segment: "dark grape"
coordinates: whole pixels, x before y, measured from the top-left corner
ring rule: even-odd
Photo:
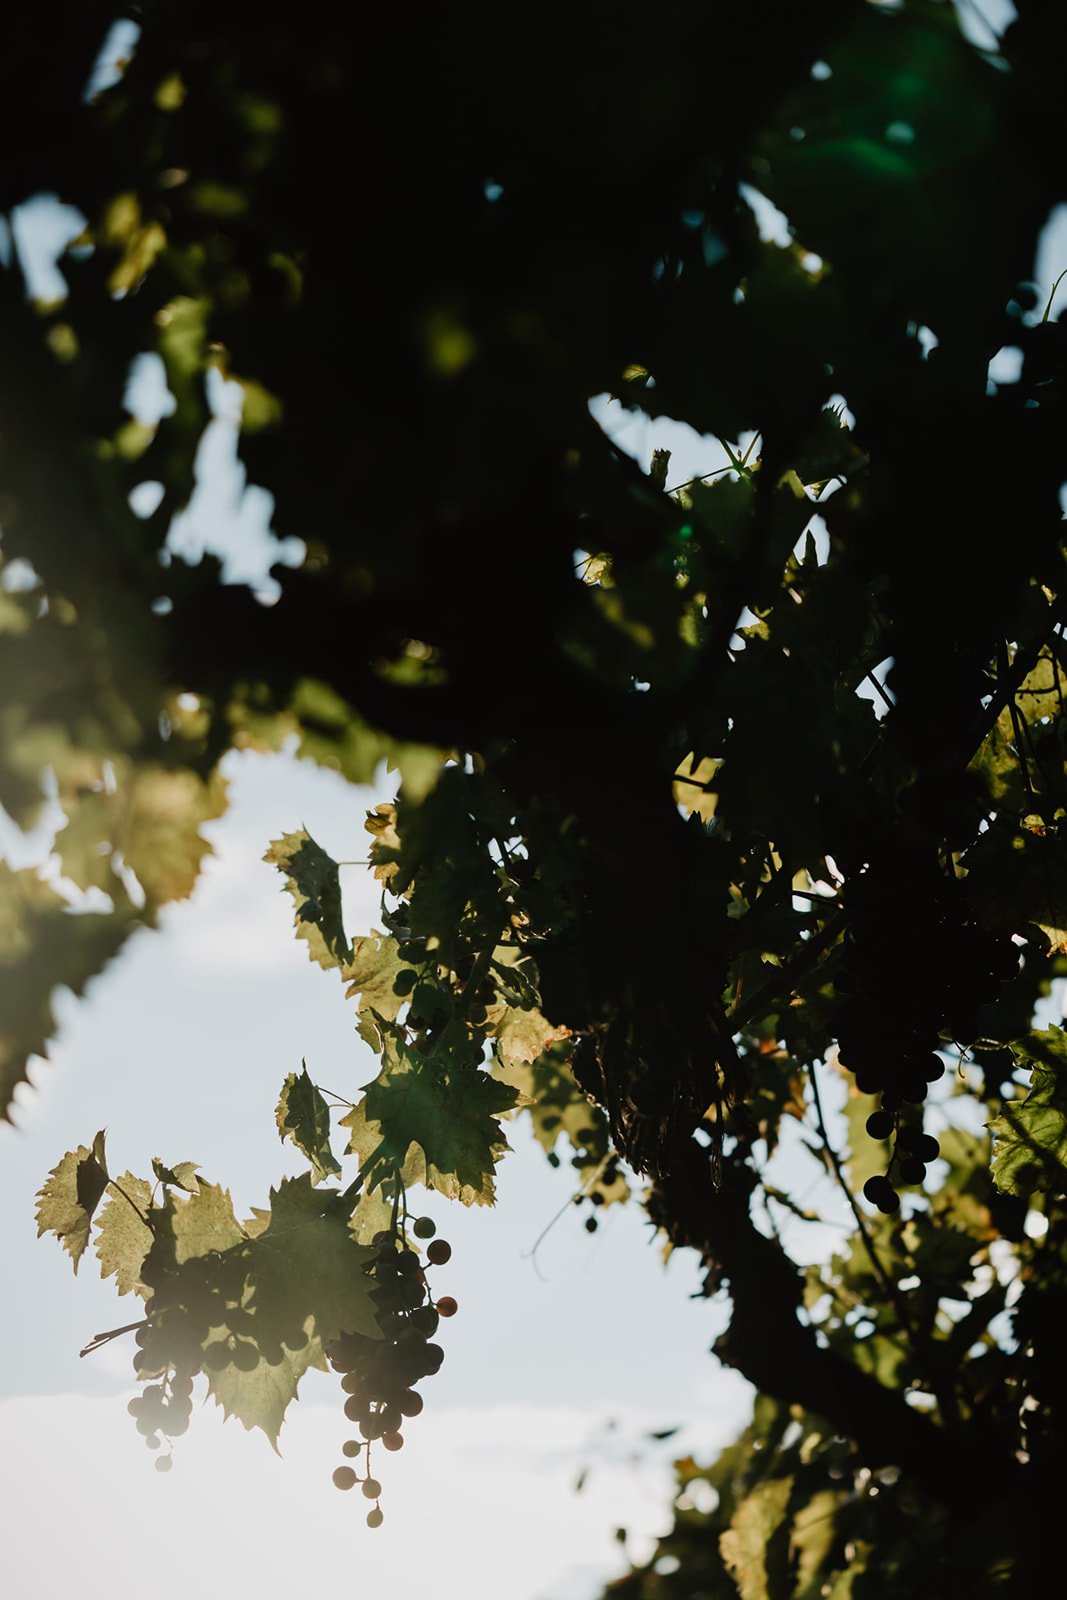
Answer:
[[[364,1413],[365,1403],[361,1396],[351,1394],[344,1404],[344,1415],[349,1421],[357,1422]]]
[[[361,1441],[353,1439],[346,1440],[342,1447],[342,1453],[347,1457],[352,1458],[358,1456],[364,1447]]]
[[[435,1373],[443,1363],[445,1353],[441,1347],[435,1344],[426,1344],[421,1352],[426,1370],[428,1375]]]
[[[585,1230],[591,1234],[596,1232],[598,1228],[598,1220],[593,1216],[589,1216],[584,1223]]]
[[[332,1481],[338,1489],[346,1491],[351,1489],[357,1483],[357,1476],[354,1470],[348,1466],[338,1466],[332,1474]]]
[[[259,1354],[252,1344],[243,1340],[237,1342],[233,1355],[233,1362],[239,1371],[249,1372],[255,1369],[259,1363]]]
[[[413,1225],[413,1233],[416,1238],[425,1240],[433,1238],[437,1230],[435,1222],[429,1217],[424,1216],[417,1219]]]
[[[392,1452],[396,1452],[403,1448],[404,1441],[401,1433],[397,1432],[384,1433],[381,1441],[384,1448]]]
[[[918,1141],[916,1148],[916,1154],[920,1160],[927,1164],[936,1160],[940,1154],[940,1145],[937,1139],[932,1136],[923,1134]]]
[[[381,1493],[381,1484],[375,1478],[366,1478],[362,1485],[362,1492],[365,1497],[369,1499],[377,1499]]]
[[[872,1139],[885,1140],[891,1136],[896,1121],[890,1112],[880,1110],[871,1114],[866,1120],[866,1132]]]
[[[455,1315],[458,1309],[458,1303],[452,1296],[445,1296],[436,1301],[436,1309],[439,1315],[446,1318],[449,1318]]]
[[[376,1528],[382,1525],[384,1518],[381,1508],[375,1507],[368,1512],[366,1519],[367,1526],[371,1528]]]
[[[399,1408],[404,1417],[415,1417],[422,1412],[424,1405],[423,1397],[414,1390],[407,1390],[401,1396],[399,1402]]]
[[[880,1208],[883,1201],[889,1194],[895,1194],[890,1181],[885,1175],[877,1174],[868,1178],[863,1186],[863,1194],[868,1201]]]
[[[922,1183],[925,1177],[925,1167],[922,1161],[912,1156],[901,1161],[899,1168],[901,1182],[911,1185]]]
[[[452,1254],[452,1250],[450,1244],[443,1240],[435,1239],[430,1244],[427,1250],[427,1260],[434,1265],[443,1265],[448,1262]]]

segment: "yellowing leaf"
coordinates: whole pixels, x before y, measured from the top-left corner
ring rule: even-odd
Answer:
[[[825,1564],[833,1547],[837,1534],[835,1513],[845,1498],[845,1492],[826,1489],[817,1492],[795,1515],[790,1536],[790,1554],[796,1568],[795,1592],[796,1600],[819,1600]]]
[[[1034,1031],[1011,1045],[1015,1055],[1032,1066],[1031,1088],[1023,1102],[1005,1102],[1001,1115],[989,1125],[994,1139],[992,1174],[998,1189],[1024,1197],[1040,1190],[1063,1191],[1067,1184],[1067,1032],[1057,1028]]]
[[[499,1053],[505,1061],[523,1064],[535,1062],[551,1044],[570,1037],[570,1030],[564,1027],[552,1027],[538,1010],[506,1007],[495,1018],[490,1031],[496,1036]]]
[[[158,1262],[165,1271],[169,1262],[176,1267],[201,1256],[227,1251],[244,1240],[246,1234],[235,1217],[229,1191],[200,1180],[197,1194],[181,1197],[171,1189],[167,1194],[166,1204],[158,1209],[158,1220],[154,1217],[155,1244],[146,1265],[153,1266]]]
[[[400,959],[396,940],[384,935],[373,933],[354,940],[350,959],[344,968],[344,976],[350,982],[345,994],[350,998],[358,998],[359,1012],[373,1011],[387,1021],[394,1021],[405,999],[394,991],[396,974],[407,964]]]
[[[677,769],[674,776],[672,794],[674,801],[690,815],[697,814],[705,824],[711,821],[715,813],[719,797],[711,786],[712,780],[723,761],[707,756],[697,761],[694,752],[690,752]]]
[[[199,1182],[197,1178],[198,1164],[190,1161],[178,1163],[172,1168],[165,1165],[155,1156],[152,1160],[153,1172],[158,1181],[164,1184],[177,1187],[188,1193],[195,1194],[199,1193]]]
[[[135,1291],[147,1294],[140,1281],[141,1268],[155,1238],[145,1219],[151,1214],[151,1186],[144,1180],[126,1171],[120,1179],[111,1181],[100,1215],[95,1249],[101,1264],[101,1277],[113,1276],[120,1296]]]
[[[399,852],[401,847],[397,824],[396,806],[390,804],[383,804],[368,812],[364,827],[372,835],[371,858],[375,863],[373,876],[386,884],[398,871],[398,863],[388,852]]]
[[[39,1192],[36,1214],[38,1238],[47,1231],[54,1232],[71,1257],[75,1274],[88,1242],[92,1217],[104,1193],[108,1180],[104,1150],[104,1132],[100,1131],[94,1140],[92,1148],[81,1146],[65,1155],[53,1170]]]
[[[266,1434],[276,1452],[278,1437],[288,1405],[297,1396],[299,1380],[310,1367],[325,1369],[326,1363],[319,1340],[308,1338],[301,1349],[291,1350],[283,1346],[272,1361],[258,1351],[257,1365],[246,1371],[232,1363],[208,1373],[208,1388],[227,1418],[234,1415],[248,1431],[257,1427]],[[224,1334],[226,1329],[213,1329],[212,1334]]]
[[[770,1585],[767,1561],[770,1541],[783,1521],[793,1485],[792,1476],[761,1482],[736,1508],[729,1528],[720,1537],[720,1552],[737,1585],[742,1600],[776,1600],[776,1593]]]

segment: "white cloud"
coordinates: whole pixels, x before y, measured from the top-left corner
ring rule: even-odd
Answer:
[[[365,1527],[367,1505],[357,1491],[340,1494],[329,1481],[348,1427],[338,1409],[305,1403],[287,1435],[285,1460],[275,1458],[263,1440],[200,1410],[188,1435],[176,1443],[174,1471],[160,1476],[120,1402],[68,1395],[17,1399],[0,1406],[5,1448],[0,1464],[0,1490],[6,1509],[5,1573],[10,1593],[33,1600],[76,1590],[81,1600],[112,1600],[117,1589],[144,1585],[159,1600],[238,1593],[276,1600],[304,1591],[387,1592],[404,1600],[428,1593],[484,1600],[588,1600],[623,1565],[614,1529],[628,1527],[631,1553],[643,1559],[667,1523],[672,1443],[635,1463],[629,1456],[647,1418],[632,1412],[606,1447],[597,1414],[574,1407],[429,1408],[411,1427],[405,1451],[374,1464],[383,1485],[384,1527],[375,1531]],[[585,1490],[575,1493],[577,1473],[588,1468]],[[708,1448],[730,1436],[693,1441]]]

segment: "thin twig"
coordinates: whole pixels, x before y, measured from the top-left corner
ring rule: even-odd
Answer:
[[[905,1329],[909,1328],[908,1319],[900,1304],[899,1293],[889,1276],[878,1254],[869,1230],[867,1219],[861,1211],[844,1174],[840,1159],[829,1137],[824,1117],[816,1070],[813,1063],[809,1076],[812,1088],[813,1101],[820,1138],[838,1184],[849,1205],[876,1278],[888,1299],[896,1310]]]

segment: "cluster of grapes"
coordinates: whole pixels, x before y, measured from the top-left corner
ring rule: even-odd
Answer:
[[[889,872],[869,870],[850,880],[845,892],[851,921],[836,987],[843,998],[836,1019],[840,1060],[852,1072],[860,1092],[881,1097],[881,1108],[868,1121],[867,1130],[875,1139],[895,1138],[889,1173],[868,1180],[863,1193],[886,1215],[900,1208],[896,1185],[922,1182],[925,1168],[939,1153],[937,1141],[916,1126],[904,1124],[905,1108],[921,1106],[930,1086],[943,1076],[946,1066],[934,1047],[939,1035],[948,1034],[958,1042],[975,1038],[979,1008],[997,997],[1001,982],[1015,976],[1019,965],[1018,950],[1010,938],[1000,938],[968,922],[950,884],[931,893],[928,879],[909,895],[906,869]]]
[[[146,1371],[154,1371],[157,1381],[146,1384],[141,1394],[131,1399],[127,1408],[150,1451],[160,1451],[165,1439],[166,1451],[156,1456],[155,1469],[163,1473],[172,1470],[172,1439],[184,1434],[189,1426],[192,1410],[193,1380],[200,1367],[194,1360],[176,1362],[169,1356],[163,1362],[151,1347],[159,1341],[160,1331],[150,1317],[135,1331],[138,1352],[134,1359],[134,1370],[142,1377]]]
[[[445,1352],[432,1340],[441,1319],[453,1316],[459,1307],[451,1296],[431,1299],[417,1251],[407,1247],[398,1231],[386,1229],[374,1236],[375,1257],[368,1268],[375,1281],[374,1297],[382,1338],[378,1340],[359,1334],[344,1333],[326,1348],[333,1369],[342,1375],[346,1418],[357,1425],[361,1437],[347,1439],[341,1449],[348,1462],[334,1469],[333,1482],[340,1490],[350,1490],[360,1482],[364,1497],[375,1502],[366,1519],[369,1527],[380,1527],[384,1517],[379,1503],[381,1485],[371,1472],[371,1446],[379,1441],[388,1452],[403,1448],[402,1422],[421,1413],[424,1401],[413,1385],[439,1371]],[[425,1258],[430,1265],[444,1265],[451,1257],[451,1245],[434,1237],[437,1228],[429,1217],[417,1218],[412,1230],[416,1238],[429,1241]],[[363,1474],[357,1469],[363,1457]]]
[[[940,1151],[939,1141],[915,1125],[897,1126],[897,1115],[885,1109],[871,1114],[866,1123],[866,1131],[873,1138],[883,1140],[895,1135],[894,1147],[890,1162],[890,1173],[896,1172],[896,1181],[903,1185],[921,1184],[925,1177],[926,1167],[938,1158]],[[899,1209],[900,1199],[893,1179],[887,1174],[877,1174],[867,1179],[863,1187],[864,1196],[884,1214],[893,1214]]]
[[[591,1209],[584,1222],[584,1229],[591,1234],[597,1233],[599,1224],[596,1211],[606,1203],[605,1191],[611,1189],[619,1180],[618,1158],[613,1156],[590,1187],[585,1187],[573,1197],[573,1203],[577,1206],[588,1205]],[[596,1136],[596,1130],[579,1130],[577,1137],[583,1140],[583,1144],[571,1159],[571,1165],[580,1172],[587,1170],[592,1159],[588,1146]],[[559,1158],[553,1151],[548,1157],[552,1165],[559,1166]],[[549,1127],[550,1119],[545,1118],[545,1126]]]

